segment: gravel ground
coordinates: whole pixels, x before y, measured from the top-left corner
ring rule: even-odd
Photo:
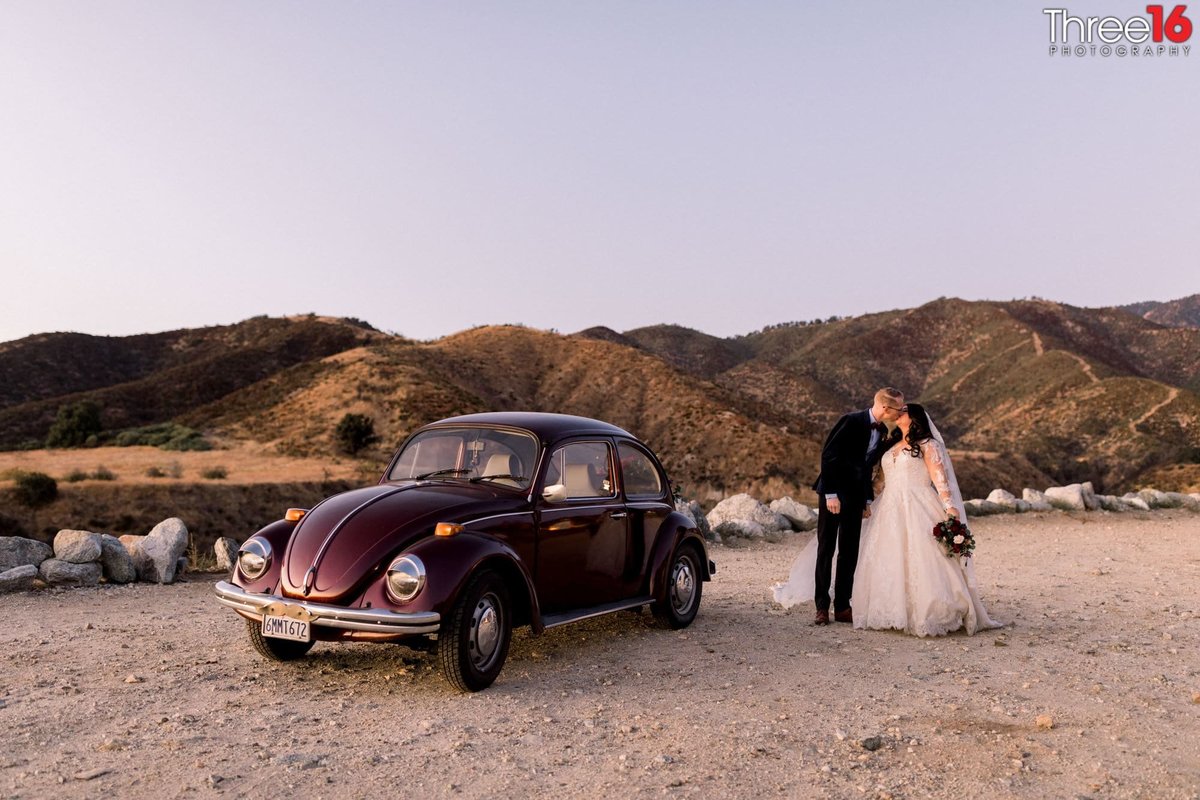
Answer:
[[[212,598],[213,576],[194,576],[174,586],[101,587],[2,596],[0,797],[154,797],[515,797],[665,796],[870,798],[1197,798],[1200,789],[1200,516],[1179,511],[1136,515],[1024,515],[977,520],[977,572],[989,611],[1010,626],[998,631],[923,640],[897,633],[810,626],[811,609],[780,610],[768,601],[768,585],[782,578],[809,535],[799,534],[782,543],[711,548],[719,567],[694,625],[681,633],[655,628],[648,614],[623,613],[532,636],[520,630],[499,682],[483,693],[460,696],[441,681],[430,656],[394,646],[320,644],[301,663],[265,663],[252,652],[241,621]]]

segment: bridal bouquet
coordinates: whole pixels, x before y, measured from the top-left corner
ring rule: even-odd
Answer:
[[[935,525],[932,532],[934,537],[944,548],[948,557],[961,556],[970,557],[976,545],[975,540],[966,524],[952,516],[947,519]]]

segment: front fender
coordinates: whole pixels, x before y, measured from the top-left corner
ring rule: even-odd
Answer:
[[[701,576],[704,581],[711,581],[712,575],[706,544],[703,536],[690,518],[676,511],[671,513],[664,519],[655,536],[648,571],[648,594],[652,597],[658,598],[667,580],[672,556],[678,547],[685,542],[696,547],[699,554]]]
[[[514,626],[529,623],[536,633],[542,630],[541,616],[532,577],[518,555],[503,541],[485,534],[466,531],[448,537],[430,536],[404,550],[403,554],[416,555],[425,564],[426,582],[424,590],[411,602],[400,605],[389,599],[383,586],[385,575],[373,582],[368,592],[368,599],[405,611],[437,611],[445,620],[472,575],[484,568],[494,569],[502,575],[509,587],[514,605]]]
[[[245,577],[235,565],[231,579],[233,583],[249,592],[261,594],[266,593],[273,593],[278,590],[285,551],[289,540],[297,524],[295,521],[277,520],[257,531],[253,536],[264,540],[270,545],[273,555],[267,570],[258,579],[252,580]]]

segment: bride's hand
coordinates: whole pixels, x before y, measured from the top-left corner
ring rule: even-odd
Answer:
[[[869,505],[864,508],[862,515],[862,519],[867,519],[871,517],[871,508]]]

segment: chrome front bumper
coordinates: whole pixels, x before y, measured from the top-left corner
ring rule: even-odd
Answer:
[[[227,581],[219,581],[214,588],[220,603],[233,609],[245,617],[260,620],[263,616],[263,608],[274,603],[281,603],[302,608],[311,615],[311,625],[356,631],[396,634],[425,634],[438,632],[440,625],[440,614],[432,611],[422,612],[396,612],[378,609],[351,608],[304,601],[272,595],[250,593]]]

